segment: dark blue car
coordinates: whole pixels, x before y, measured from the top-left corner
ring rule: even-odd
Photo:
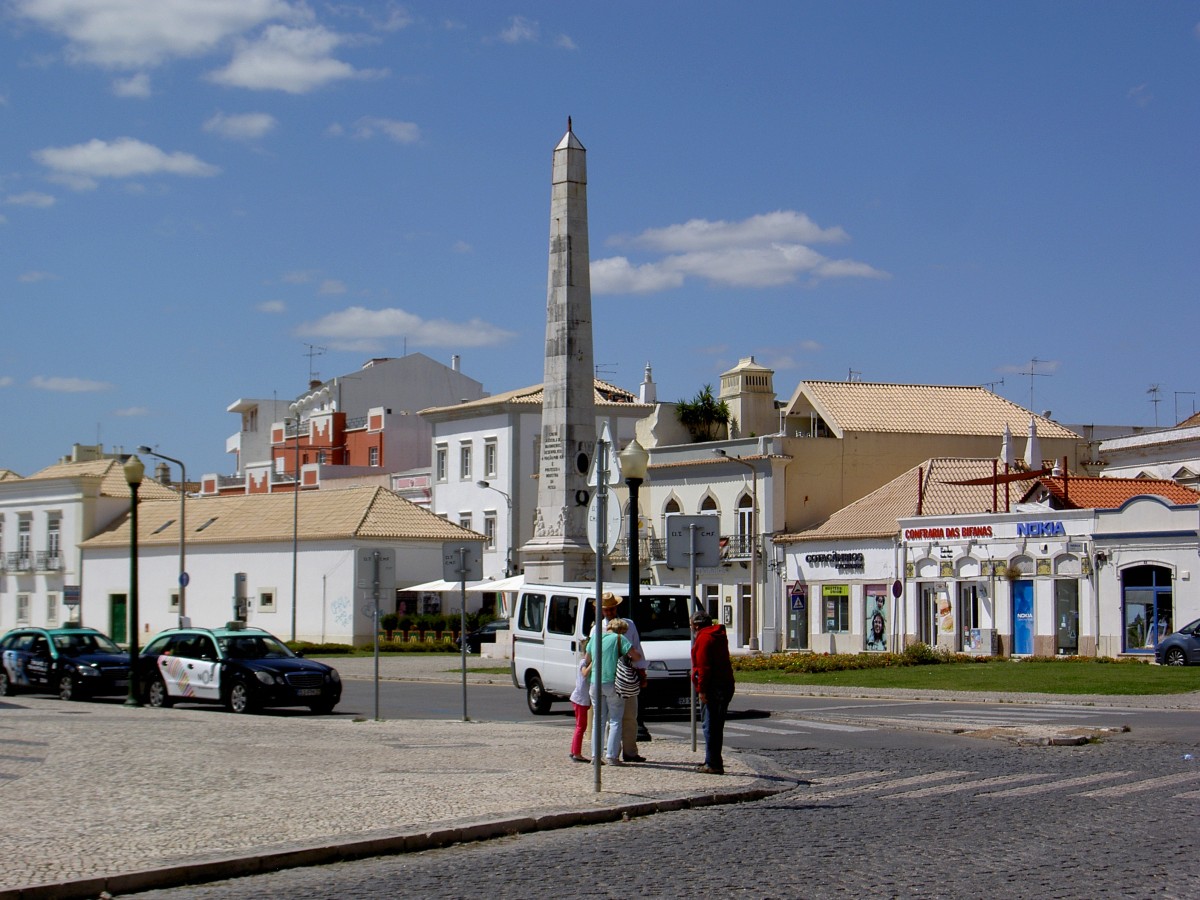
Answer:
[[[1178,666],[1193,664],[1200,664],[1200,618],[1184,626],[1161,640],[1156,647],[1156,659],[1159,664]]]
[[[129,682],[129,656],[108,637],[95,629],[75,627],[50,628],[22,627],[9,631],[0,641],[0,696],[8,696],[19,690],[55,694],[65,701],[95,696],[119,696],[127,693]]]

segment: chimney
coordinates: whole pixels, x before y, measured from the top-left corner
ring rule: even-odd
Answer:
[[[460,371],[460,357],[457,353],[451,356],[451,369],[456,372]]]

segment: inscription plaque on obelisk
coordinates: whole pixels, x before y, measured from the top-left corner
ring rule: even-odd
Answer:
[[[532,538],[521,550],[527,581],[552,582],[586,580],[593,574],[594,560],[587,536],[587,508],[591,493],[586,481],[596,443],[594,383],[587,207],[586,150],[574,134],[568,118],[568,131],[554,150],[547,297],[547,315],[538,499]]]

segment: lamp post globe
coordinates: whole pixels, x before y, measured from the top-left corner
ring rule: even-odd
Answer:
[[[629,614],[633,613],[633,604],[640,599],[640,571],[638,521],[638,497],[639,489],[645,479],[648,467],[649,454],[635,438],[619,453],[619,460],[624,479],[629,491],[629,522],[628,535],[629,557],[629,597],[630,607]]]

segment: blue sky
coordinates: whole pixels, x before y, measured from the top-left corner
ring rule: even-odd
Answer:
[[[774,368],[781,397],[804,378],[989,385],[1011,400],[1052,412],[1064,423],[1167,425],[1200,405],[1196,299],[1200,211],[1200,6],[1193,2],[835,3],[306,3],[284,0],[0,0],[0,409],[6,422],[0,465],[28,475],[82,443],[151,444],[188,462],[189,475],[233,470],[223,445],[239,421],[224,409],[237,397],[295,397],[313,369],[321,379],[355,371],[368,357],[419,351],[461,367],[495,393],[541,381],[552,152],[570,116],[588,154],[595,360],[605,378],[633,390],[650,362],[663,400],[688,398],[745,355]]]

